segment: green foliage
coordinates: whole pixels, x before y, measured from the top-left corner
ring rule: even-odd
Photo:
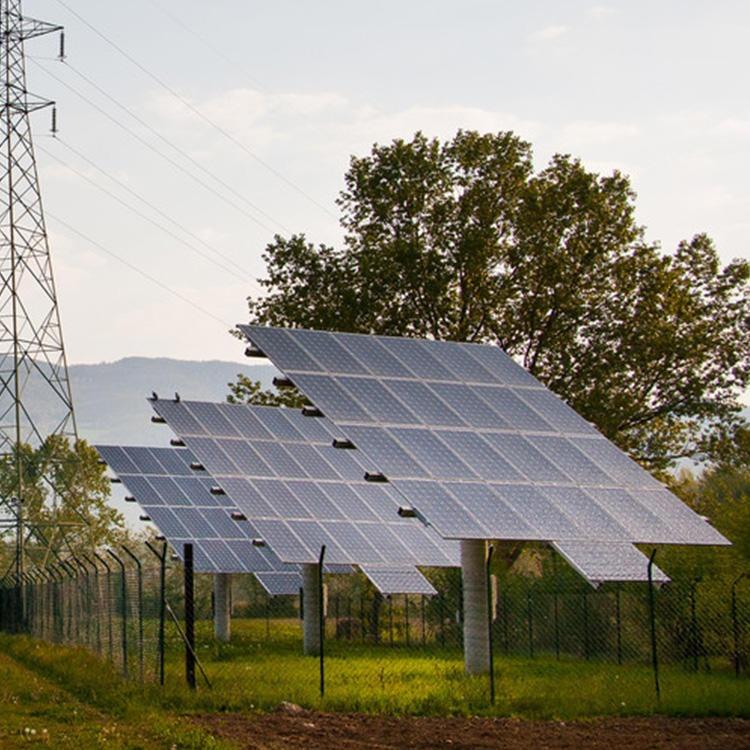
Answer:
[[[603,432],[650,468],[663,471],[681,456],[744,460],[750,455],[750,439],[740,440],[737,397],[750,380],[750,264],[740,259],[722,267],[712,240],[700,233],[668,255],[646,240],[634,217],[635,197],[628,178],[617,171],[607,177],[590,172],[573,157],[557,154],[541,172],[533,172],[531,146],[511,133],[485,134],[461,131],[444,144],[418,133],[412,140],[374,146],[369,156],[352,158],[339,201],[346,237],[342,248],[312,245],[302,234],[276,238],[263,253],[267,268],[264,296],[249,300],[251,320],[263,324],[498,343]]]
[[[275,390],[265,389],[260,381],[254,381],[245,375],[240,373],[237,377],[237,382],[229,383],[230,393],[227,398],[228,402],[234,404],[251,404],[265,406],[282,406],[292,408],[301,408],[307,401],[295,388],[273,389]]]

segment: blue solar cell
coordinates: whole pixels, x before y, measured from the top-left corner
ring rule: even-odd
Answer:
[[[420,420],[400,401],[389,392],[381,381],[371,378],[342,377],[335,379],[337,383],[344,388],[373,419],[379,422],[401,424],[419,424]]]
[[[275,569],[281,565],[280,561],[276,563],[267,559],[262,553],[263,548],[254,547],[249,539],[237,540],[230,539],[226,541],[227,545],[243,566],[246,571],[261,571],[266,568]]]
[[[445,488],[475,517],[485,532],[485,537],[504,539],[526,540],[539,538],[539,535],[531,525],[524,520],[525,514],[512,505],[487,485],[478,483],[451,483],[444,483]]]
[[[152,476],[148,480],[154,489],[163,500],[163,504],[169,506],[187,506],[191,505],[190,498],[186,496],[182,489],[172,478],[164,476]]]
[[[367,469],[363,465],[360,460],[367,459],[358,451],[348,450],[319,446],[313,446],[318,454],[333,467],[339,478],[347,480],[362,480]],[[370,470],[376,470],[376,466],[372,466]]]
[[[293,441],[302,442],[306,439],[296,428],[293,423],[293,420],[288,417],[287,413],[297,416],[298,412],[290,412],[290,410],[283,408],[271,408],[261,410],[259,409],[254,412],[256,417],[271,434],[273,439],[279,441]]]
[[[490,371],[476,358],[471,356],[465,344],[443,341],[435,341],[429,343],[430,348],[443,365],[451,371],[455,378],[463,382],[472,383],[494,384],[498,381],[495,373]]]
[[[324,491],[325,484],[317,485],[311,481],[290,481],[285,484],[298,500],[308,511],[307,516],[319,520],[344,520],[345,516],[340,512],[338,508],[327,496]]]
[[[234,554],[227,544],[222,540],[200,540],[200,546],[210,558],[214,564],[217,570],[224,572],[245,572],[244,566]]]
[[[297,463],[304,468],[308,475],[316,479],[336,479],[340,478],[338,472],[334,469],[329,460],[336,449],[332,448],[329,442],[328,446],[320,446],[320,451],[317,446],[306,444],[287,444],[287,448]],[[322,457],[325,453],[326,458]]]
[[[374,521],[378,520],[382,517],[375,514],[368,504],[349,485],[341,483],[327,482],[324,486],[325,492],[331,500],[340,510],[344,517],[354,521]]]
[[[546,497],[537,489],[528,485],[493,485],[492,490],[500,498],[506,502],[509,507],[526,520],[528,524],[536,533],[533,538],[547,540],[583,538],[583,532]]]
[[[209,437],[187,437],[186,441],[189,447],[199,458],[201,463],[206,469],[210,473],[216,476],[223,475],[234,475],[238,473],[238,469],[228,456],[219,446],[216,440]]]
[[[299,344],[328,372],[333,372],[351,374],[367,374],[365,367],[352,356],[336,339],[336,335],[327,332],[298,329],[294,331],[294,340]]]
[[[585,492],[592,497],[608,514],[612,516],[627,530],[630,541],[655,544],[676,542],[675,533],[671,530],[652,512],[648,510],[626,491],[621,489],[586,488]]]
[[[173,510],[165,507],[154,507],[149,509],[149,515],[153,523],[160,531],[165,536],[169,538],[188,538],[192,536],[188,530],[181,522]]]
[[[429,380],[457,381],[458,379],[452,372],[442,365],[439,359],[433,355],[423,341],[418,339],[394,338],[383,337],[378,341],[394,356],[400,360],[416,377]]]
[[[548,498],[568,517],[575,520],[576,525],[584,532],[585,539],[604,541],[627,541],[629,537],[627,531],[615,519],[596,503],[594,499],[577,487],[551,487],[547,486],[537,488]]]
[[[241,404],[220,403],[216,405],[220,413],[230,422],[232,426],[241,437],[249,439],[272,439],[272,435],[260,422],[248,406]],[[180,431],[176,425],[172,426],[178,434],[187,434]],[[167,421],[171,423],[169,419]]]
[[[474,391],[486,404],[506,422],[512,425],[514,429],[526,432],[555,432],[554,428],[517,396],[515,392],[508,388],[495,386],[477,386]]]
[[[300,502],[296,499],[291,491],[284,483],[273,480],[256,479],[252,481],[252,485],[260,495],[270,506],[276,515],[283,518],[310,518],[309,513]]]
[[[183,402],[158,400],[151,403],[158,414],[165,419],[176,433],[182,436],[195,435],[205,435],[206,431],[192,415],[188,410]]]
[[[384,560],[395,563],[401,562],[410,563],[414,563],[414,556],[410,552],[393,532],[390,525],[376,523],[374,524],[363,524],[359,527],[361,531],[371,544],[378,552]]]
[[[512,424],[503,418],[496,412],[488,407],[487,403],[480,399],[472,387],[464,384],[450,383],[430,383],[428,387],[453,408],[469,426],[477,428],[504,429],[512,429]]]
[[[207,433],[214,437],[239,437],[240,434],[223,414],[217,404],[191,401],[184,404],[196,420],[203,426]]]
[[[317,521],[305,521],[289,520],[288,525],[297,536],[302,540],[308,548],[320,554],[321,547],[325,544],[325,561],[332,564],[347,564],[353,561],[326,530]]]
[[[539,388],[529,389],[520,389],[513,389],[517,396],[539,413],[551,425],[557,430],[563,433],[578,433],[599,435],[593,426],[573,410],[570,406],[552,392],[548,390]]]
[[[182,507],[174,511],[182,525],[186,528],[190,537],[197,538],[215,538],[217,533],[206,520],[197,508],[186,507]]]
[[[506,385],[515,385],[540,387],[539,382],[522,367],[510,358],[500,347],[492,345],[460,344],[468,355],[476,360],[488,371],[494,375],[496,382]]]
[[[354,334],[337,334],[337,340],[361,362],[373,375],[385,377],[413,377],[413,373],[398,359],[391,354],[378,340],[370,336]]]
[[[98,452],[101,457],[118,476],[129,474],[136,474],[140,473],[136,465],[130,459],[121,447],[113,446],[96,446]]]
[[[171,448],[166,448],[162,449],[151,449],[152,454],[159,462],[165,470],[167,474],[174,476],[190,476],[194,473],[190,466],[190,462],[194,459],[191,453],[186,450],[178,450]]]
[[[254,443],[255,450],[268,465],[273,467],[275,471],[280,477],[289,478],[307,478],[308,474],[300,464],[294,459],[289,451],[281,443],[265,442]]]
[[[289,332],[276,328],[238,325],[238,327],[254,345],[263,351],[273,351],[273,363],[284,372],[294,371],[321,372],[324,368],[318,363],[298,345],[292,339]]]
[[[449,567],[456,564],[455,560],[450,560],[436,544],[425,528],[412,523],[392,524],[389,528],[405,547],[411,552],[413,560],[421,566]]]
[[[319,418],[306,416],[300,411],[295,412],[287,411],[287,417],[308,442],[331,444],[330,443],[334,435],[339,433],[333,424],[327,420]]]
[[[393,438],[384,431],[376,427],[352,427],[347,428],[347,433],[352,441],[367,454],[368,458],[375,462],[376,466],[387,466],[391,476],[415,477],[426,477],[427,473]]]
[[[607,473],[612,479],[626,487],[652,489],[662,487],[652,475],[605,438],[601,437],[590,438],[586,437],[573,437],[569,440],[601,469]]]
[[[413,413],[419,417],[421,423],[431,426],[467,426],[466,422],[453,409],[425,384],[416,381],[391,379],[384,382],[387,387],[395,396],[409,407]]]
[[[197,477],[175,477],[174,481],[179,487],[185,497],[189,498],[191,506],[219,506],[219,498],[211,494],[210,488],[214,483],[212,479],[205,479]]]
[[[125,486],[128,491],[137,501],[141,506],[166,505],[165,501],[152,485],[145,477],[138,475],[124,476],[123,481]]]
[[[150,475],[165,475],[167,472],[156,459],[148,448],[144,447],[133,447],[128,449],[128,456],[132,462],[136,465],[139,473]]]
[[[477,433],[465,431],[442,430],[434,433],[442,440],[453,449],[474,472],[481,478],[490,481],[521,481],[523,477],[510,463],[503,458]]]
[[[270,572],[259,572],[255,574],[256,578],[266,592],[271,596],[294,596],[299,594],[302,587],[302,578],[299,573],[291,572],[280,572],[272,571]]]
[[[264,461],[249,443],[243,440],[225,439],[220,439],[216,441],[218,446],[230,459],[232,463],[236,468],[238,473],[242,475],[268,477],[275,476],[275,472],[270,468],[269,464]]]
[[[310,562],[317,562],[319,550],[316,552],[311,550],[291,529],[286,522],[279,520],[270,520],[258,519],[254,524],[262,538],[280,559],[285,562],[303,563]]]
[[[364,536],[352,522],[343,521],[322,521],[321,525],[329,536],[335,540],[349,560],[361,563],[383,563],[384,559],[374,546]]]
[[[438,592],[423,575],[415,568],[383,568],[376,566],[362,566],[362,571],[381,594],[386,595],[396,594],[427,595],[433,595]]]
[[[222,487],[232,501],[240,509],[249,517],[255,518],[262,517],[273,517],[278,515],[266,499],[263,498],[260,494],[246,479],[238,477],[234,478],[226,477],[222,479]]]
[[[323,375],[299,375],[295,377],[295,384],[303,391],[328,418],[335,420],[362,422],[366,423],[374,421],[341,386],[336,383],[332,377]]]
[[[534,435],[527,438],[543,454],[569,476],[574,477],[578,485],[612,485],[617,483],[591,461],[568,440],[563,437]]]
[[[436,478],[471,479],[478,479],[477,475],[442,441],[430,430],[415,428],[394,429],[388,430],[388,434],[393,438],[424,467],[430,476]],[[410,476],[420,476],[414,474]]]
[[[530,481],[539,482],[572,483],[572,479],[565,474],[543,455],[531,445],[527,439],[521,436],[508,433],[485,433],[481,436],[506,460]]]
[[[233,519],[226,509],[218,508],[205,508],[200,511],[215,533],[208,536],[217,536],[223,539],[239,539],[247,537],[242,530],[242,522]]]

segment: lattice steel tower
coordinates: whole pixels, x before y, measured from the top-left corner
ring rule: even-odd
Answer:
[[[24,44],[27,39],[62,31],[61,27],[21,16],[21,0],[0,0],[0,63],[3,85],[0,124],[0,455],[20,455],[16,448],[22,444],[39,445],[48,434],[57,433],[75,437],[76,429],[59,313],[30,126],[30,114],[54,104],[27,92]],[[6,515],[5,529],[14,528],[17,543],[16,572],[20,579],[24,571],[24,543],[28,531],[24,521],[23,492],[23,467],[17,459],[18,496],[0,498]]]

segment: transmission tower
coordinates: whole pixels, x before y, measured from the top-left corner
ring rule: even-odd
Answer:
[[[14,457],[17,476],[16,496],[0,498],[3,507],[4,529],[15,532],[16,546],[15,573],[19,585],[25,572],[25,543],[30,534],[43,539],[44,532],[28,524],[24,511],[24,471],[21,448],[25,443],[37,447],[49,434],[61,434],[76,438],[76,429],[68,373],[31,131],[30,114],[55,104],[27,91],[24,44],[26,40],[56,32],[61,33],[60,54],[64,56],[62,27],[25,17],[21,13],[21,0],[0,0],[0,67],[3,83],[0,123],[0,456]],[[53,108],[53,133],[55,129],[55,116]]]

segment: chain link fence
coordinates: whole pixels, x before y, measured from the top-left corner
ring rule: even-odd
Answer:
[[[112,664],[127,678],[161,684],[173,691],[195,686],[213,705],[271,707],[283,701],[315,706],[324,690],[328,707],[355,710],[450,710],[456,695],[476,706],[488,704],[487,680],[464,675],[461,574],[459,570],[425,570],[438,594],[381,596],[362,574],[325,575],[323,654],[303,655],[301,596],[270,597],[251,575],[232,575],[230,590],[231,635],[221,631],[215,621],[214,575],[194,574],[191,595],[183,565],[160,548],[139,546],[136,552],[125,548],[73,558],[27,574],[23,586],[0,586],[0,630],[28,634],[49,642],[86,648]],[[684,571],[654,593],[653,622],[647,584],[605,585],[595,590],[550,552],[540,552],[525,572],[499,572],[491,577],[490,631],[497,676],[502,676],[510,664],[591,664],[595,669],[614,665],[647,673],[655,667],[677,670],[687,675],[719,674],[745,681],[750,673],[750,582],[733,552],[714,553],[706,565],[678,561],[668,569]]]

